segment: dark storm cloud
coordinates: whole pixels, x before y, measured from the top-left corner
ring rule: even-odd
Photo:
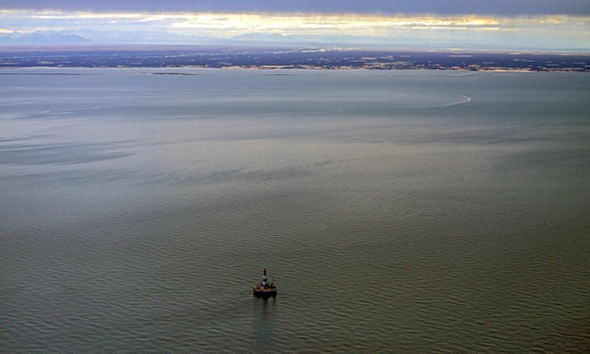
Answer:
[[[492,0],[488,1],[468,0],[327,0],[294,0],[288,1],[266,0],[222,0],[218,1],[156,0],[138,0],[132,1],[110,0],[94,1],[72,0],[41,1],[37,0],[3,0],[0,5],[0,9],[17,9],[83,11],[141,11],[174,12],[183,11],[206,12],[304,12],[327,13],[377,13],[392,14],[396,13],[411,14],[422,14],[426,13],[443,15],[466,14],[478,14],[507,16],[530,15],[590,15],[590,0]]]

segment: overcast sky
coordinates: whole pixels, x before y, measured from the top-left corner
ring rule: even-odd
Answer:
[[[41,31],[69,31],[103,43],[130,43],[134,41],[157,44],[169,43],[184,44],[195,44],[196,38],[203,37],[223,39],[250,34],[263,35],[308,41],[332,41],[338,38],[339,43],[366,43],[387,44],[393,46],[414,43],[422,46],[490,48],[572,50],[590,51],[590,0],[314,0],[216,0],[198,1],[182,0],[97,0],[93,1],[71,0],[0,0],[0,35]]]
[[[443,15],[470,14],[509,16],[534,15],[552,15],[556,14],[575,15],[590,15],[590,0],[584,0],[285,0],[192,0],[99,0],[86,1],[82,0],[1,0],[1,7],[7,9],[32,9],[41,10],[45,9],[60,10],[93,11],[156,11],[229,12],[308,12],[331,13],[351,13],[420,14],[439,14]]]

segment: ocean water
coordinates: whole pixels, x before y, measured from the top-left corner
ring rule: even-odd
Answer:
[[[170,69],[36,69],[0,70],[0,353],[199,352],[285,353],[434,352],[589,352],[590,338],[590,79],[586,73],[476,73],[420,71],[341,71]],[[280,289],[276,299],[252,298],[251,285],[259,280],[263,268],[267,268]]]

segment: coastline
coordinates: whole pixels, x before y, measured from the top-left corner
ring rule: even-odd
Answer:
[[[211,46],[189,47],[166,46],[162,47],[72,47],[0,47],[0,68],[39,67],[65,68],[205,68],[277,70],[301,69],[306,70],[422,70],[488,72],[590,72],[590,53],[580,52],[535,52],[450,50],[426,51],[402,49],[369,50],[333,48],[304,48],[216,47]]]

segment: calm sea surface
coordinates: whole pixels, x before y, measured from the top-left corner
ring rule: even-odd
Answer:
[[[0,352],[30,353],[159,352],[349,353],[372,352],[587,352],[590,348],[590,78],[587,74],[341,71],[161,69],[17,69],[0,71]],[[253,299],[250,289],[266,266],[280,289],[276,299]]]

